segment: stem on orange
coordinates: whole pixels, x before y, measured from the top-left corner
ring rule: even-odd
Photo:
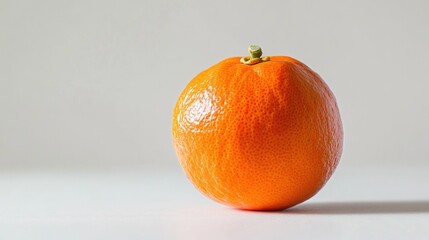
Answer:
[[[240,61],[242,63],[248,65],[253,65],[262,62],[269,61],[270,59],[270,58],[266,56],[261,58],[262,54],[262,49],[257,45],[250,45],[248,49],[248,50],[250,54],[250,58],[249,56],[241,58]]]

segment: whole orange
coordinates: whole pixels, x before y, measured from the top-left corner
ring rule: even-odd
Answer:
[[[181,165],[190,181],[205,195],[220,203],[242,209],[255,210],[281,210],[291,207],[308,199],[318,192],[332,175],[339,161],[342,150],[343,134],[340,116],[335,97],[321,77],[300,61],[287,56],[261,57],[262,50],[253,44],[249,49],[252,56],[243,58],[237,57],[228,58],[200,73],[190,82],[179,97],[174,110],[172,125],[173,143]]]

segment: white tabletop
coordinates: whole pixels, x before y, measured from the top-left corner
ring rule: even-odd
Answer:
[[[0,239],[188,239],[397,239],[429,239],[429,166],[393,166],[361,167],[340,166],[328,184],[316,196],[304,203],[286,211],[278,212],[253,212],[231,209],[208,200],[192,187],[179,169],[151,171],[144,167],[89,170],[9,170],[0,172]]]

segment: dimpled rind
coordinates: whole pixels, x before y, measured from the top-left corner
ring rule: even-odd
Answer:
[[[252,65],[241,64],[239,57],[226,59],[199,74],[189,83],[180,96],[174,109],[172,126],[173,142],[180,163],[188,178],[202,193],[220,203],[241,209],[256,210],[278,210],[285,209],[307,200],[319,191],[331,176],[337,165],[342,151],[343,134],[341,120],[335,97],[321,77],[298,60],[283,56],[271,57],[270,61]]]

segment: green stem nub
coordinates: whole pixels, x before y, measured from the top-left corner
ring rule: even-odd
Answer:
[[[269,61],[270,58],[266,56],[261,58],[262,54],[262,49],[257,45],[250,45],[248,49],[250,56],[245,57],[241,58],[240,62],[247,65],[253,65],[258,63],[263,62]]]
[[[248,49],[248,50],[250,54],[252,59],[255,58],[260,58],[262,55],[262,49],[257,45],[250,45]]]

